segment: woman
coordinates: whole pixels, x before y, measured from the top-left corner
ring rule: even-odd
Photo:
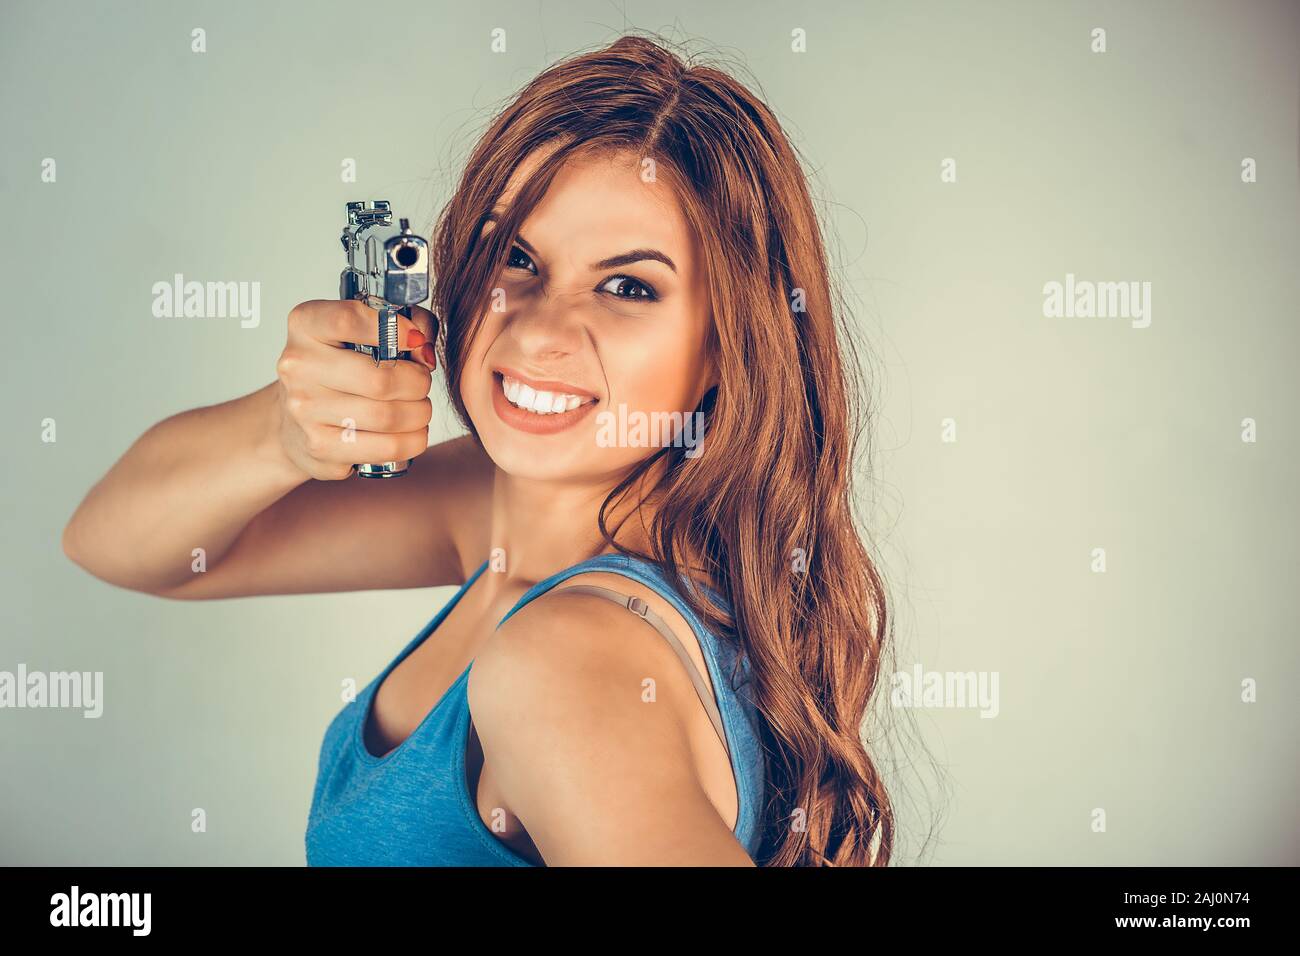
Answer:
[[[340,342],[376,342],[373,312],[351,302],[306,302],[292,310],[276,382],[242,399],[177,415],[152,427],[89,494],[65,531],[65,551],[95,575],[126,587],[177,599],[459,585],[460,592],[328,727],[305,841],[309,864],[523,865],[646,864],[885,865],[895,829],[884,785],[858,734],[876,686],[887,627],[883,586],[854,528],[849,482],[855,433],[822,240],[799,160],[769,109],[727,73],[687,64],[656,42],[634,36],[547,68],[496,119],[476,147],[434,234],[435,313],[418,310],[401,327],[420,360],[384,369]],[[426,449],[438,334],[449,397],[469,435]],[[400,480],[347,482],[354,462],[417,459]],[[674,423],[650,442],[638,422]],[[206,571],[192,573],[194,548],[204,547]],[[374,527],[385,529],[384,548],[372,548]]]

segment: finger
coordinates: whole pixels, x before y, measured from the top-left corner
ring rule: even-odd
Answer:
[[[432,402],[429,397],[413,401],[381,401],[358,395],[339,392],[326,388],[320,388],[311,394],[310,400],[303,403],[301,413],[307,422],[343,427],[351,427],[368,432],[391,433],[411,432],[427,427],[431,419]]]
[[[439,330],[439,320],[435,314],[419,306],[410,306],[411,320],[422,336],[423,340],[412,340],[408,345],[408,350],[412,359],[421,362],[432,372],[436,367],[436,357],[435,346]]]
[[[378,325],[375,311],[356,300],[312,300],[296,305],[289,313],[288,323],[290,340],[297,339],[336,348],[347,342],[377,344]],[[373,334],[374,340],[366,341]]]
[[[401,359],[377,365],[372,357],[363,353],[340,349],[315,357],[320,364],[316,383],[335,391],[382,401],[418,401],[428,396],[432,381],[431,371],[421,362]]]
[[[409,319],[415,329],[419,330],[424,337],[424,342],[435,342],[438,332],[438,319],[434,313],[418,305],[413,305],[406,308],[411,313]],[[404,339],[404,347],[418,349],[418,346],[407,346]]]
[[[432,343],[425,343],[417,348],[410,350],[409,355],[410,359],[417,361],[425,368],[432,373],[436,366],[436,362],[433,358],[434,353]]]
[[[312,300],[295,306],[289,317],[289,330],[291,338],[296,336],[334,348],[342,347],[345,343],[362,344],[377,346],[379,342],[379,311],[358,300]],[[420,309],[428,316],[427,331],[410,318],[397,313],[398,350],[410,349],[410,334],[419,329],[425,340],[433,340],[428,333],[434,329],[432,314]]]
[[[305,431],[309,440],[308,450],[312,457],[319,461],[351,464],[409,460],[417,457],[428,448],[428,427],[409,432],[392,434],[365,431],[359,429],[326,425],[311,425]]]

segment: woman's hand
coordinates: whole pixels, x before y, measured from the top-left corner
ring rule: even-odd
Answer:
[[[378,345],[377,312],[357,300],[315,300],[300,303],[289,313],[286,345],[276,365],[279,388],[276,410],[278,439],[290,461],[307,476],[325,481],[349,478],[356,463],[411,460],[427,448],[432,405],[428,394],[436,361],[433,346],[437,333],[437,318],[430,311],[412,305],[413,320],[398,316],[398,347],[411,350],[413,361],[396,361],[389,367],[378,367],[370,355],[342,347],[343,342]]]

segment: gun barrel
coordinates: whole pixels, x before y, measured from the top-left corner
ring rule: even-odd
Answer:
[[[356,291],[348,297],[374,299],[399,307],[420,303],[429,297],[429,253],[426,239],[406,233],[393,233],[371,229],[356,235],[348,252],[347,271],[352,274],[351,287]]]
[[[409,307],[425,300],[430,295],[429,254],[427,240],[412,233],[405,218],[394,227],[390,204],[384,200],[371,203],[348,202],[348,224],[344,227],[341,238],[347,261],[340,278],[340,299],[360,299],[376,311],[378,326],[378,345],[344,343],[347,347],[371,355],[377,364],[394,359],[407,359],[398,342],[398,313],[410,316]],[[400,477],[406,473],[410,462],[384,462],[356,465],[359,476],[371,478]]]

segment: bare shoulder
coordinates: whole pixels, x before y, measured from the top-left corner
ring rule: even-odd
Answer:
[[[690,754],[679,696],[657,686],[672,670],[671,652],[666,657],[643,622],[613,602],[557,589],[535,598],[507,620],[489,637],[473,661],[467,689],[470,708],[486,757],[497,770],[506,765],[522,765],[529,754],[548,753],[555,757],[565,741],[583,741],[585,745],[620,742],[635,749],[650,748],[662,757],[667,753]],[[664,683],[675,686],[670,676]]]
[[[528,603],[495,631],[478,653],[470,672],[467,695],[484,756],[510,810],[522,820],[549,864],[555,865],[557,851],[572,861],[659,859],[668,841],[685,854],[690,846],[711,847],[712,859],[746,860],[731,832],[736,814],[726,791],[734,791],[720,743],[715,742],[725,775],[716,786],[701,769],[701,750],[712,731],[681,661],[654,628],[619,604],[593,595],[567,591],[566,584],[601,584],[654,603],[688,649],[695,643],[682,618],[673,626],[668,603],[652,589],[617,574],[593,572],[574,576]],[[683,838],[685,820],[699,843]]]
[[[698,705],[692,682],[676,654],[660,633],[622,604],[603,597],[570,590],[577,585],[592,585],[612,590],[619,595],[639,599],[662,619],[680,642],[712,692],[712,680],[697,634],[676,607],[655,589],[635,579],[614,572],[594,571],[574,575],[532,600],[505,622],[489,639],[475,663],[476,669],[485,658],[497,658],[509,668],[568,668],[568,677],[558,678],[576,682],[570,690],[581,693],[585,681],[635,676],[638,696],[642,680],[648,680],[679,721],[695,714]]]
[[[575,583],[611,587],[653,603],[653,609],[668,612],[667,602],[648,588],[615,573],[578,574],[529,602],[492,633],[476,657],[471,674],[471,709],[482,734],[490,734],[494,716],[512,726],[518,718],[537,726],[538,717],[548,715],[554,731],[563,731],[559,723],[572,719],[581,723],[596,715],[605,728],[621,723],[635,726],[638,734],[650,728],[655,742],[690,749],[688,718],[696,695],[682,664],[662,636],[622,605],[596,596],[567,590]],[[681,636],[686,623],[679,616],[673,629]],[[591,729],[574,723],[571,729],[588,733]],[[678,636],[689,649],[694,640]]]
[[[660,634],[636,615],[608,599],[576,593],[565,597],[566,589],[579,585],[592,585],[609,589],[620,595],[637,598],[662,619],[680,642],[712,693],[716,692],[698,635],[675,605],[656,589],[632,577],[610,571],[591,571],[577,574],[563,581],[537,600],[557,599],[554,603],[566,602],[566,614],[579,613],[574,601],[583,600],[583,606],[589,609],[602,604],[607,618],[612,613],[622,624],[622,631],[632,631],[636,645],[647,644],[667,650],[667,656],[655,655],[662,660],[675,662],[679,670],[682,664]],[[693,690],[689,699],[696,700]]]

